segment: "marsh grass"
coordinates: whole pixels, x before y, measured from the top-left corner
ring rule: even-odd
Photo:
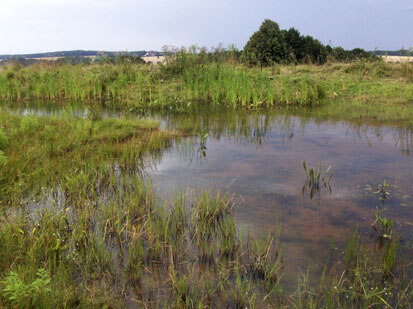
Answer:
[[[3,206],[0,222],[0,257],[1,305],[18,305],[10,295],[20,295],[17,301],[36,304],[41,301],[42,307],[121,307],[127,304],[151,307],[170,305],[176,307],[229,307],[236,308],[269,306],[306,308],[312,305],[338,306],[384,304],[410,304],[413,299],[407,286],[409,268],[401,268],[400,249],[395,236],[379,254],[371,256],[356,231],[349,241],[343,264],[329,269],[328,280],[316,290],[304,280],[299,289],[291,295],[284,292],[281,280],[284,266],[283,247],[280,242],[280,225],[266,237],[243,237],[234,217],[234,200],[229,193],[197,191],[191,195],[177,194],[170,202],[158,199],[149,180],[116,163],[108,161],[91,175],[85,171],[67,170],[64,176],[55,178],[54,187],[44,191],[39,199]],[[19,293],[20,286],[29,289],[36,280],[39,269],[44,269],[50,278],[51,292],[47,287],[38,294]],[[26,125],[31,128],[42,127],[42,121],[29,119]],[[345,264],[344,275],[337,272],[342,269]],[[15,147],[12,138],[8,147]],[[378,292],[371,292],[371,287],[378,288]],[[405,291],[403,296],[396,296],[400,291]],[[116,133],[112,124],[107,127]],[[99,136],[108,136],[102,131]]]
[[[286,292],[283,287],[282,277],[285,263],[279,225],[268,236],[244,237],[234,215],[234,200],[228,192],[197,191],[190,197],[183,193],[177,195],[171,200],[162,201],[157,197],[150,181],[142,173],[148,155],[154,160],[182,134],[160,131],[156,122],[139,119],[102,119],[100,113],[102,106],[124,110],[167,109],[186,111],[193,105],[254,109],[280,104],[314,107],[307,112],[334,117],[346,110],[352,111],[342,117],[376,117],[380,120],[406,120],[412,115],[407,104],[411,97],[411,68],[369,63],[331,64],[324,66],[280,66],[263,70],[242,67],[234,63],[214,62],[199,62],[197,58],[184,56],[180,61],[159,67],[115,65],[91,66],[56,66],[44,65],[0,71],[0,96],[13,102],[37,99],[49,99],[56,104],[67,105],[67,99],[80,100],[93,111],[87,119],[75,118],[69,105],[59,117],[46,117],[14,115],[2,110],[0,114],[0,306],[11,307],[158,307],[198,308],[219,307],[238,308],[266,306],[304,308],[411,307],[413,300],[411,253],[393,231],[380,247],[360,236],[357,230],[349,235],[346,246],[337,256],[334,265],[325,266],[319,286],[310,285],[307,274],[300,277],[296,291]],[[260,144],[268,128],[268,118],[256,117],[253,122],[217,125],[207,134],[235,136],[239,134]],[[201,134],[201,143],[209,124],[190,119],[181,127],[186,134]],[[321,188],[323,182],[322,168],[313,170],[309,187]]]
[[[165,65],[157,66],[116,64],[94,65],[36,65],[23,68],[5,69],[0,70],[0,97],[5,100],[20,102],[38,99],[49,100],[63,104],[69,100],[81,101],[93,108],[99,107],[113,108],[124,111],[171,110],[182,112],[201,106],[254,109],[270,107],[276,105],[288,106],[292,105],[311,107],[313,114],[323,117],[353,119],[377,119],[383,121],[397,120],[411,124],[412,114],[410,106],[413,99],[412,80],[413,64],[389,64],[382,62],[359,61],[347,64],[329,63],[321,66],[311,65],[278,65],[273,68],[262,69],[245,67],[232,61],[213,61],[198,59],[196,55],[192,54],[168,61]]]
[[[43,187],[54,186],[56,179],[66,179],[61,188],[65,191],[77,191],[87,189],[82,193],[93,194],[94,190],[91,185],[97,183],[94,179],[101,169],[109,163],[117,162],[117,169],[129,169],[138,171],[144,164],[146,152],[155,155],[168,146],[176,135],[169,132],[159,131],[157,122],[146,120],[107,119],[99,121],[86,119],[26,116],[11,115],[5,112],[0,112],[0,119],[9,143],[6,154],[8,159],[3,165],[2,174],[0,178],[1,187],[0,192],[0,197],[16,200],[26,196],[28,192],[35,193],[41,191]],[[88,184],[88,186],[79,187],[79,183]]]

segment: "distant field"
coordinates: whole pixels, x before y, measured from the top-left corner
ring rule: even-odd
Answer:
[[[142,57],[142,59],[146,62],[151,62],[155,64],[164,62],[165,61],[165,57],[163,56],[151,56],[147,57]],[[64,58],[62,57],[39,57],[37,58],[25,58],[28,59],[42,60],[49,61],[54,61],[60,58]],[[81,56],[84,57],[89,58],[93,60],[97,57],[95,56]]]
[[[34,58],[24,58],[28,60],[31,59],[39,60],[52,61],[56,61],[56,60],[64,57],[38,57]],[[85,58],[89,58],[93,60],[97,57],[95,56],[82,56],[83,59],[83,57]]]
[[[413,56],[382,56],[385,62],[390,63],[395,63],[400,62],[398,63],[407,62],[413,62]]]
[[[151,56],[147,57],[142,57],[142,59],[146,62],[151,62],[155,64],[159,63],[163,63],[165,60],[165,56]]]

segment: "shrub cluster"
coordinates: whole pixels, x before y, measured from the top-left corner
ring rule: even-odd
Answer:
[[[307,62],[323,64],[330,58],[336,61],[344,62],[359,59],[374,58],[374,55],[360,48],[356,48],[352,50],[346,50],[341,47],[332,48],[330,45],[325,46],[318,40],[309,35],[305,36],[300,34],[298,30],[294,28],[287,30],[280,29],[279,25],[272,20],[266,19],[262,24],[257,32],[252,35],[244,48],[242,58],[245,63],[252,65],[268,66],[277,63],[300,63]]]

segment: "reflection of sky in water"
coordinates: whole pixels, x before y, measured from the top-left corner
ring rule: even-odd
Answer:
[[[413,221],[413,200],[401,196],[413,193],[411,186],[413,179],[413,156],[407,155],[405,150],[411,148],[411,132],[385,127],[356,126],[346,123],[316,122],[310,121],[301,122],[299,117],[284,117],[283,121],[277,121],[276,115],[273,122],[269,121],[262,143],[255,143],[253,139],[243,138],[221,128],[221,135],[215,126],[206,143],[207,153],[206,158],[200,159],[197,152],[198,143],[192,145],[193,150],[183,149],[191,155],[182,155],[182,147],[177,147],[165,153],[157,168],[150,175],[162,194],[170,194],[188,187],[197,188],[211,188],[217,185],[223,186],[234,181],[230,191],[241,197],[236,214],[243,227],[249,227],[251,231],[274,232],[275,223],[278,219],[282,226],[282,238],[286,244],[286,256],[292,265],[290,270],[324,262],[332,235],[341,243],[353,226],[357,224],[365,235],[370,234],[370,225],[374,220],[376,207],[379,203],[378,197],[372,192],[385,179],[399,188],[389,188],[395,194],[386,205],[387,209],[384,214],[394,219],[399,230],[407,234],[410,229],[408,224]],[[332,193],[324,189],[321,193],[321,198],[311,200],[306,196],[301,196],[301,189],[306,179],[302,165],[304,159],[310,167],[324,161],[324,167],[333,164]],[[224,122],[225,118],[220,116],[215,122],[209,119],[209,123],[220,127],[216,123]],[[166,126],[173,126],[175,120],[169,119]],[[202,132],[209,132],[204,126]],[[367,183],[373,189],[366,189]],[[286,121],[293,126],[285,126]]]
[[[363,124],[314,120],[301,116],[290,116],[284,112],[250,113],[241,110],[216,113],[175,115],[149,115],[160,121],[162,128],[184,130],[191,134],[208,133],[206,158],[201,158],[198,151],[199,141],[194,138],[179,143],[164,153],[161,161],[148,173],[161,196],[168,199],[176,192],[190,189],[225,187],[232,183],[231,192],[235,193],[238,204],[236,214],[241,227],[253,233],[259,232],[263,233],[274,232],[277,219],[282,227],[282,240],[285,244],[286,270],[294,281],[298,267],[304,270],[309,266],[322,265],[327,255],[330,241],[333,235],[341,249],[346,234],[357,224],[365,236],[371,234],[370,224],[375,220],[375,210],[380,200],[373,192],[384,179],[393,186],[389,188],[391,194],[383,214],[393,219],[398,230],[407,238],[412,236],[413,220],[413,158],[410,153],[413,148],[413,135],[412,130],[380,126],[376,124]],[[320,198],[309,199],[308,195],[301,196],[301,189],[306,179],[302,165],[304,159],[310,168],[322,161],[325,169],[329,164],[333,164],[332,193],[322,189]],[[60,117],[63,111],[52,107],[48,109],[25,108],[13,110],[17,113]],[[78,117],[89,117],[87,111],[68,108],[64,111]],[[118,113],[102,111],[101,118],[120,116]]]

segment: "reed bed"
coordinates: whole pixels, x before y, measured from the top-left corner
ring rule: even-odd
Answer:
[[[411,111],[408,107],[413,98],[412,81],[412,64],[389,64],[378,62],[359,61],[348,64],[329,63],[321,66],[311,65],[280,65],[263,69],[249,68],[237,63],[198,60],[196,54],[183,59],[171,59],[166,64],[156,66],[124,64],[84,65],[35,65],[23,68],[17,66],[0,70],[0,99],[18,102],[40,99],[58,102],[77,101],[88,103],[90,107],[102,106],[127,111],[144,111],[158,109],[184,111],[201,106],[254,109],[275,106],[304,106],[311,107],[314,114],[329,117],[344,117],[348,119],[368,118],[373,119],[411,121]]]
[[[285,293],[282,283],[284,261],[279,226],[266,237],[252,237],[242,233],[233,216],[233,199],[227,193],[198,191],[190,195],[178,194],[171,201],[161,202],[156,196],[150,182],[121,171],[114,175],[111,169],[94,183],[85,184],[81,179],[76,181],[77,190],[70,190],[63,181],[40,200],[12,209],[3,209],[0,227],[0,275],[1,283],[0,302],[6,307],[119,307],[134,306],[192,308],[226,307],[237,308],[270,306],[277,307],[316,308],[384,306],[404,307],[412,303],[413,299],[409,263],[400,252],[398,238],[387,239],[383,249],[372,249],[370,244],[364,244],[356,231],[349,236],[346,249],[339,258],[340,263],[326,269],[319,287],[315,288],[309,285],[307,276],[301,277],[296,292]]]

